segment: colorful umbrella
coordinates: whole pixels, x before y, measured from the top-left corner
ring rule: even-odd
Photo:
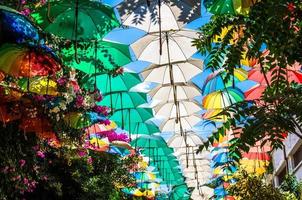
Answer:
[[[3,38],[3,41],[8,42],[8,41],[15,42],[20,42],[33,41],[37,42],[40,38],[39,35],[39,31],[37,27],[25,16],[18,12],[10,8],[4,6],[0,6],[0,12],[1,30],[0,35],[1,41]]]
[[[54,96],[58,95],[57,87],[57,83],[53,80],[48,77],[34,77],[29,79],[27,78],[23,78],[19,79],[18,84],[22,91],[35,93],[41,95],[50,95]]]
[[[255,100],[260,99],[260,98],[265,90],[267,88],[265,87],[267,86],[258,84],[256,85],[248,90],[248,91],[245,92],[245,100]]]
[[[222,109],[209,109],[211,110],[207,110],[207,112],[202,115],[202,118],[205,119],[217,122],[224,122],[229,118],[225,115],[224,115],[219,114],[224,110]]]
[[[38,25],[42,27],[45,31],[61,37],[65,39],[76,41],[81,40],[92,40],[101,39],[110,31],[115,27],[119,26],[119,23],[112,8],[96,1],[84,0],[68,0],[56,1],[52,0],[47,2],[49,3],[42,7],[37,9],[32,15]]]
[[[204,5],[207,9],[210,12],[214,14],[220,15],[221,14],[246,14],[248,13],[250,8],[257,0],[204,0]]]
[[[51,55],[45,54],[38,48],[35,49],[27,47],[22,47],[12,44],[3,44],[0,49],[0,70],[12,76],[18,77],[21,76],[27,77],[40,76],[46,76],[50,74],[54,74],[61,69],[60,65]]]
[[[226,88],[232,87],[236,87],[236,84],[247,79],[248,75],[248,74],[245,70],[241,68],[238,68],[234,70],[234,76],[232,76],[226,80],[225,80],[227,73],[226,71],[215,72],[209,75],[206,80],[204,84],[202,89],[203,93],[203,95],[207,95],[213,92],[224,90]]]
[[[202,68],[203,64],[201,60],[191,59],[190,59],[186,62],[181,62],[171,63],[171,65],[159,65],[153,64],[143,70],[141,74],[143,77],[145,81],[163,84],[167,84],[171,83],[170,74],[172,70],[173,75],[174,83],[185,83],[190,81],[193,77],[202,72]]]
[[[151,136],[147,135],[143,135],[139,137],[131,142],[131,145],[136,147],[145,148],[154,148],[167,147],[167,145],[165,141],[161,136],[157,136],[153,135]],[[172,151],[173,153],[173,150]]]
[[[209,109],[221,109],[231,105],[237,102],[239,102],[244,100],[244,96],[242,92],[238,89],[234,88],[229,88],[222,91],[215,92],[208,95],[203,98],[203,102],[202,103],[204,108]]]
[[[158,127],[154,123],[150,122],[146,123],[146,122],[141,123],[139,122],[137,123],[129,123],[131,124],[126,123],[124,127],[124,131],[125,130],[129,131],[130,134],[136,134],[149,135],[153,135],[155,133],[159,133],[160,131]]]
[[[118,109],[126,109],[135,108],[142,104],[147,103],[147,96],[145,93],[133,92],[113,92],[106,95],[105,95],[102,101],[98,103],[98,105],[107,106],[108,106],[115,110]]]
[[[77,52],[78,56],[78,60],[74,59],[75,51],[74,45],[72,45],[68,48],[64,47],[61,51],[63,60],[64,60],[65,64],[72,67],[82,71],[88,74],[93,74],[98,73],[115,70],[120,67],[124,66],[132,61],[128,45],[113,42],[103,41],[98,42],[93,43],[87,42],[78,43],[78,47]],[[80,60],[80,63],[77,61]]]
[[[88,127],[95,123],[106,120],[106,118],[96,113],[92,112],[85,113],[77,112],[71,112],[66,114],[65,113],[64,119],[65,123],[69,126],[76,129],[79,129]]]
[[[86,143],[86,147],[91,149],[95,151],[99,151],[104,152],[109,150],[109,143],[110,145],[108,138],[104,138],[96,134],[90,134],[88,138],[87,139]]]
[[[168,119],[161,124],[160,128],[162,132],[167,132],[171,131],[173,132],[180,133],[183,131],[190,131],[196,124],[200,122],[201,118],[199,116],[193,115],[189,115],[191,116],[184,116],[180,118],[179,123],[176,123],[176,122],[175,118],[172,118]]]

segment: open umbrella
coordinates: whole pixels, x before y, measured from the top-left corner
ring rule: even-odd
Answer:
[[[179,117],[191,115],[196,113],[200,111],[201,109],[201,105],[193,100],[191,101],[180,101],[178,102],[179,106]],[[167,118],[176,118],[177,116],[176,107],[174,103],[170,102],[166,103],[163,103],[156,106],[154,108],[155,113],[159,116],[163,116]]]
[[[84,0],[66,0],[58,1],[50,0],[46,5],[42,7],[37,9],[32,15],[38,25],[42,27],[45,31],[69,40],[75,40],[73,41],[84,40],[94,40],[103,38],[106,34],[114,28],[120,25],[112,8],[106,5],[100,3],[96,1]]]
[[[142,104],[147,103],[147,96],[145,93],[133,92],[113,92],[105,95],[101,102],[97,103],[100,105],[104,106],[108,106],[115,110],[116,109],[122,109],[135,108]]]
[[[23,78],[19,79],[18,84],[22,91],[34,93],[41,95],[50,95],[55,96],[59,94],[57,90],[57,83],[53,80],[48,77],[34,77],[29,79],[27,78]]]
[[[135,123],[130,123],[130,126],[127,122],[124,126],[124,130],[130,131],[128,132],[132,134],[153,135],[155,133],[159,133],[160,131],[158,127],[154,123],[150,122],[146,123],[147,122],[140,123],[142,122],[139,122]]]
[[[135,27],[149,33],[156,32],[174,30],[178,30],[184,26],[187,23],[196,19],[200,16],[200,1],[194,0],[186,0],[180,1],[174,0],[170,1],[154,0],[136,0],[134,1],[130,0],[126,0],[121,3],[117,8],[121,16],[122,21],[124,25],[129,26]]]
[[[6,42],[10,41],[13,42],[23,42],[27,41],[36,42],[40,39],[39,35],[39,31],[37,27],[25,16],[18,12],[10,8],[4,6],[0,6],[0,22],[1,20],[0,27],[1,30],[0,35],[0,40],[2,40]]]
[[[209,109],[221,109],[231,105],[237,102],[243,101],[244,100],[244,96],[242,92],[238,89],[234,88],[229,88],[222,91],[220,91],[214,92],[204,97],[202,103],[204,108]]]
[[[174,83],[182,83],[189,82],[193,77],[202,72],[202,66],[203,64],[201,60],[194,59],[190,59],[186,62],[179,62],[171,63],[171,66],[174,79]],[[151,64],[150,66],[143,70],[141,74],[143,77],[145,81],[163,84],[167,84],[171,83],[170,74],[170,70],[171,70],[169,65],[161,65]]]
[[[246,14],[249,12],[249,8],[259,0],[204,0],[204,5],[207,9],[210,12],[214,14],[220,15],[221,14]]]
[[[0,70],[12,76],[18,77],[21,76],[27,77],[40,76],[46,76],[52,74],[54,74],[62,68],[55,58],[51,55],[44,53],[41,49],[37,48],[24,47],[18,46],[14,44],[3,44],[0,49]]]
[[[167,145],[165,141],[161,136],[157,136],[153,135],[151,136],[147,135],[143,135],[139,137],[131,142],[131,145],[134,146],[142,148],[147,148],[145,149],[152,148],[163,148],[167,147]],[[172,151],[173,153],[173,150]]]
[[[223,90],[226,88],[232,87],[236,87],[236,84],[247,79],[248,77],[248,72],[243,69],[239,68],[235,69],[234,70],[234,75],[230,77],[227,81],[227,83],[225,80],[227,73],[226,71],[215,72],[209,75],[206,80],[204,84],[202,89],[203,93],[203,95],[206,95],[219,90]]]
[[[72,67],[82,71],[88,74],[92,74],[109,71],[115,70],[119,67],[121,67],[131,62],[131,57],[128,45],[118,43],[114,42],[104,41],[100,41],[98,42],[84,42],[78,43],[78,48],[77,50],[78,58],[81,62],[80,63],[74,58],[75,50],[74,45],[70,45],[69,48],[65,47],[61,50],[62,58],[65,64]]]
[[[201,93],[199,89],[195,84],[191,83],[177,83],[176,86],[177,99],[178,101],[183,100],[193,99],[194,98],[201,95]],[[169,84],[164,84],[166,85],[162,85],[158,86],[152,90],[151,89],[150,96],[154,99],[159,100],[164,103],[165,102],[170,102],[174,101],[174,97],[173,86],[172,86]]]
[[[138,74],[134,73],[126,73],[117,76],[113,76],[108,74],[101,74],[96,76],[96,84],[97,88],[101,91],[103,95],[109,94],[113,92],[128,92],[131,88],[140,83],[141,83],[141,80]],[[86,83],[85,87],[91,88],[91,86],[94,90],[94,87],[95,77],[90,77],[88,81]]]
[[[267,86],[265,85],[258,84],[254,86],[244,93],[245,97],[245,100],[255,100],[260,99],[260,98],[265,90]]]
[[[221,115],[220,113],[224,110],[222,109],[210,109],[206,111],[202,116],[203,119],[205,119],[217,122],[224,122],[229,118],[225,115]]]
[[[175,31],[177,32],[169,31],[171,32],[166,32],[161,35],[158,33],[149,34],[140,39],[131,45],[131,49],[132,48],[136,56],[140,60],[147,61],[158,65],[169,64],[175,62],[186,61],[197,51],[196,47],[193,47],[191,43],[197,36],[197,32],[190,30]],[[161,48],[159,41],[162,41],[162,48],[162,52],[157,51]]]
[[[112,120],[116,122],[121,124],[122,129],[124,129],[125,124],[131,125],[131,123],[144,122],[153,117],[152,109],[148,108],[132,108],[130,109],[124,109],[116,110],[110,118],[110,120]]]
[[[161,124],[160,128],[162,132],[173,132],[180,133],[186,131],[190,131],[196,124],[200,122],[201,118],[199,116],[193,115],[189,115],[191,116],[185,116],[180,118],[179,123],[176,123],[176,122],[175,118],[170,118],[165,121]],[[183,131],[180,130],[182,129]]]
[[[196,147],[202,145],[203,143],[200,137],[197,135],[193,133],[186,133],[185,137],[178,134],[176,134],[171,138],[169,139],[168,144],[169,146],[174,148],[177,151],[178,148],[192,147]]]

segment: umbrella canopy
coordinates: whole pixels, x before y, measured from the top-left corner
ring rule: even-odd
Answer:
[[[153,117],[152,109],[146,108],[133,108],[131,109],[124,109],[116,110],[110,118],[110,120],[112,120],[119,123],[122,123],[122,128],[124,128],[124,125],[128,123],[128,125],[132,123],[143,122],[144,122]]]
[[[97,103],[99,104],[97,105],[108,106],[115,110],[116,109],[122,109],[135,108],[142,104],[147,103],[147,96],[145,93],[133,92],[115,92],[105,95],[101,102]]]
[[[173,79],[174,77],[174,83],[178,83],[189,82],[193,77],[202,72],[202,66],[203,64],[201,60],[194,59],[190,59],[186,62],[179,62],[171,63],[171,67],[168,65],[159,65],[153,64],[146,68],[141,74],[145,81],[163,84],[167,84],[171,83],[170,75],[170,71],[172,67]]]
[[[78,61],[74,58],[75,50],[74,45],[69,46],[69,48],[64,47],[61,51],[63,59],[66,65],[67,65],[82,71],[88,74],[92,74],[114,70],[131,62],[131,57],[128,45],[113,42],[103,41],[98,42],[93,43],[89,42],[83,43],[85,42],[78,43],[77,55]],[[82,62],[78,62],[79,59]]]
[[[211,110],[207,110],[207,112],[202,115],[202,118],[205,119],[217,122],[224,122],[229,118],[225,115],[224,115],[219,114],[224,110],[222,109],[209,109]]]
[[[143,135],[139,137],[131,142],[131,145],[136,147],[145,148],[166,148],[167,146],[166,142],[165,141],[161,136],[157,136],[153,135],[151,136],[147,135]],[[173,150],[172,151],[173,153]]]
[[[118,19],[116,17],[114,11],[111,7],[107,6],[96,1],[84,0],[68,0],[56,1],[52,0],[47,2],[49,4],[37,9],[35,13],[32,14],[32,16],[40,27],[47,32],[66,39],[75,41],[82,40],[90,40],[101,39],[111,30],[119,25]]]
[[[258,0],[204,0],[204,5],[207,9],[210,12],[214,14],[220,15],[221,14],[247,14],[249,11],[250,6],[251,6]]]
[[[182,148],[190,146],[196,147],[202,145],[203,143],[199,136],[193,133],[186,133],[185,136],[182,136],[178,134],[174,135],[170,140],[169,138],[168,144],[169,146],[175,148],[173,149],[177,150],[177,148]]]
[[[86,113],[76,112],[72,112],[65,114],[64,119],[65,123],[69,126],[75,129],[79,129],[88,127],[95,123],[97,123],[101,121],[106,120],[106,118],[97,114],[98,113],[90,112]]]
[[[126,0],[121,3],[117,8],[121,16],[122,21],[124,25],[134,27],[143,30],[148,33],[164,31],[177,30],[181,28],[187,23],[196,19],[200,16],[200,1],[196,0],[187,0],[179,1],[175,0],[169,1],[157,1],[153,0],[149,1],[141,0]]]
[[[189,115],[191,116],[185,116],[180,118],[179,123],[176,123],[176,122],[175,118],[172,118],[168,119],[161,124],[160,128],[162,132],[169,132],[169,131],[178,133],[182,132],[181,131],[180,123],[183,131],[190,130],[199,122],[200,122],[201,118],[199,116],[193,115]]]
[[[179,111],[180,117],[185,116],[191,115],[200,111],[201,109],[201,105],[198,103],[192,100],[193,101],[180,101],[178,102],[179,106]],[[158,105],[155,107],[154,108],[156,115],[163,116],[167,118],[175,118],[177,117],[176,106],[174,103],[175,102],[167,102],[169,103],[165,103]]]
[[[149,145],[150,144],[145,144],[148,145],[142,150],[142,154],[143,154],[153,159],[150,160],[153,160],[155,162],[159,160],[174,160],[177,158],[171,153],[173,153],[173,149],[168,147],[166,143],[166,147],[161,147],[155,148],[147,146]]]
[[[139,75],[135,73],[124,73],[124,74],[116,76],[114,76],[106,74],[97,75],[95,79],[95,77],[90,77],[86,84],[86,87],[95,89],[94,88],[94,83],[96,78],[96,84],[97,88],[101,91],[103,95],[114,92],[121,92],[125,91],[126,92],[130,90],[133,87],[141,82]]]
[[[184,61],[188,60],[193,54],[197,52],[196,46],[195,48],[191,44],[196,37],[197,39],[197,32],[190,30],[180,30],[182,31],[170,32],[166,32],[163,34],[157,33],[149,34],[140,39],[131,45],[132,48],[136,56],[139,60],[147,61],[156,64],[160,65],[167,64],[175,62]],[[158,51],[162,48],[162,52]]]
[[[34,41],[38,41],[40,37],[39,36],[39,31],[37,27],[25,16],[18,12],[10,8],[4,6],[0,6],[0,19],[1,23],[0,25],[1,29],[0,38],[7,42],[8,41],[17,42]]]
[[[265,90],[267,86],[265,85],[258,84],[256,85],[248,90],[248,91],[245,92],[245,99],[248,100],[253,100],[260,99],[260,98]]]
[[[206,80],[204,84],[202,89],[203,93],[203,95],[206,95],[216,91],[220,90],[220,91],[230,87],[235,87],[238,83],[247,79],[248,75],[247,71],[244,70],[240,68],[238,68],[234,70],[234,76],[231,76],[225,83],[225,80],[227,73],[226,71],[215,72],[209,75]]]
[[[51,55],[44,53],[41,49],[25,47],[18,46],[14,44],[3,44],[0,49],[0,70],[3,72],[16,77],[22,76],[26,77],[41,76],[46,76],[50,74],[53,74],[61,69],[60,64]]]
[[[27,78],[23,78],[19,79],[18,84],[22,91],[24,91],[34,93],[41,95],[50,95],[54,96],[58,95],[57,87],[57,83],[53,80],[48,77],[34,77],[29,79]]]
[[[137,123],[130,123],[129,125],[127,122],[124,126],[124,130],[126,130],[130,132],[128,133],[134,134],[151,135],[153,135],[155,133],[159,133],[160,131],[158,127],[154,123],[150,122],[146,123],[146,122],[143,123],[139,122]]]
[[[201,95],[201,93],[199,89],[195,84],[191,83],[177,83],[179,84],[175,84],[176,90],[177,99],[178,101],[183,100],[193,99],[194,98]],[[166,85],[162,85],[158,86],[152,90],[151,89],[150,96],[154,99],[159,100],[162,102],[170,102],[174,101],[174,91],[173,86],[169,84],[164,84]]]
[[[205,96],[202,103],[204,108],[209,109],[221,109],[231,105],[237,102],[243,101],[244,100],[244,96],[242,92],[238,89],[234,88],[229,88],[227,89],[222,91],[218,91]]]

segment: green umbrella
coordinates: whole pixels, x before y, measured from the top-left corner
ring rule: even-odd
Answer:
[[[128,123],[129,124],[139,122],[144,122],[149,119],[153,117],[152,109],[148,108],[137,108],[133,109],[124,109],[116,110],[110,118],[110,120],[117,122],[122,123],[122,129],[124,129],[124,125]]]
[[[176,185],[173,189],[171,193],[170,199],[177,200],[183,200],[190,199],[190,194],[189,189],[186,184],[178,184],[180,185]]]
[[[90,77],[88,81],[87,80],[84,86],[84,87],[89,90],[94,89],[94,84],[96,80],[96,85],[98,89],[102,92],[103,96],[113,92],[126,92],[130,90],[131,88],[140,83],[141,83],[141,80],[138,74],[134,73],[124,73],[124,74],[116,76],[114,76],[106,74],[101,74],[96,76],[96,78],[94,77]]]
[[[82,71],[88,74],[93,74],[97,73],[110,71],[115,70],[119,67],[123,66],[131,62],[131,57],[128,45],[113,42],[103,41],[98,42],[90,43],[92,42],[86,42],[78,43],[78,50],[77,48],[78,59],[82,62],[78,63],[74,57],[75,51],[74,45],[69,46],[69,48],[64,48],[61,50],[63,61],[64,59],[65,64],[72,67]]]
[[[142,123],[138,122],[138,123],[125,124],[124,129],[131,133],[132,134],[152,135],[155,133],[159,133],[160,131],[158,127],[154,123],[150,122],[146,123]],[[119,122],[118,124],[120,125]]]
[[[142,135],[131,142],[131,145],[134,146],[141,148],[145,148],[146,151],[146,149],[155,148],[166,148],[168,147],[167,144],[164,139],[160,136],[150,135]],[[173,149],[172,152],[173,154]]]
[[[147,103],[147,96],[145,93],[133,92],[115,92],[105,95],[102,101],[98,103],[98,105],[107,106],[108,106],[115,110],[118,109],[126,109],[135,108],[142,104]]]
[[[101,39],[109,32],[114,28],[119,26],[119,22],[112,8],[108,6],[96,1],[84,0],[49,0],[47,5],[37,9],[32,15],[38,25],[43,28],[46,32],[51,33],[62,38],[75,41],[82,40],[97,40]]]

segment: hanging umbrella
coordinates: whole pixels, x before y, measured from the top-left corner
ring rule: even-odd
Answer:
[[[186,133],[186,135],[184,136],[179,135],[175,134],[172,138],[169,139],[168,144],[171,147],[177,150],[179,148],[183,148],[191,146],[196,147],[202,145],[203,143],[199,136],[193,133]]]
[[[116,110],[110,118],[110,120],[112,120],[118,123],[120,123],[122,124],[121,128],[124,129],[125,124],[131,125],[131,123],[144,122],[153,117],[152,109],[148,108],[134,108],[130,109],[124,109]]]
[[[245,100],[255,100],[260,99],[260,98],[265,90],[266,89],[266,85],[256,84],[258,85],[256,85],[248,90],[248,91],[245,92]]]
[[[142,148],[154,148],[167,147],[167,145],[163,138],[160,136],[151,135],[153,136],[146,135],[143,135],[138,138],[132,141],[131,144],[133,146],[134,146]],[[173,153],[173,150],[172,151]]]
[[[138,60],[148,61],[149,62],[160,65],[169,64],[175,62],[186,61],[197,51],[196,47],[193,47],[191,43],[197,36],[197,32],[190,30],[182,30],[175,32],[166,32],[161,35],[158,33],[149,34],[140,39],[131,45],[131,49],[132,48]],[[159,42],[160,39],[162,42],[162,47]],[[162,48],[162,52],[157,51]]]
[[[214,92],[223,90],[226,88],[232,87],[236,87],[236,84],[247,79],[248,75],[247,76],[248,72],[243,69],[239,68],[235,69],[234,70],[234,76],[231,76],[225,83],[225,80],[227,73],[226,71],[215,72],[209,75],[206,80],[204,84],[202,89],[203,93],[203,95],[207,95]]]
[[[108,139],[109,138],[104,138],[96,134],[90,134],[88,138],[87,139],[86,143],[86,147],[95,151],[104,152],[108,150],[109,149],[109,145],[110,143]]]
[[[97,88],[101,91],[103,95],[114,92],[127,92],[133,87],[141,82],[139,75],[135,73],[124,73],[124,74],[116,76],[114,76],[106,74],[97,75],[96,78],[96,84]],[[85,87],[92,88],[94,89],[95,77],[90,77],[88,81],[86,83]]]
[[[244,96],[242,92],[238,89],[234,88],[228,88],[228,89],[221,91],[215,92],[208,95],[203,98],[203,102],[202,103],[204,108],[209,109],[221,109],[231,105],[237,102],[243,101],[244,100]]]
[[[141,153],[153,159],[150,160],[154,160],[154,162],[158,161],[159,160],[175,160],[176,158],[177,157],[173,156],[173,149],[168,147],[166,143],[166,146],[162,145],[162,147],[153,148],[153,147],[149,147],[149,142],[148,144],[147,142],[146,146],[142,147],[144,148],[141,152],[143,152]],[[135,146],[137,147],[141,147],[142,146]],[[150,146],[152,146],[152,144],[150,144]],[[136,145],[136,143],[133,144]]]
[[[49,3],[42,7],[37,9],[32,15],[38,25],[42,27],[42,29],[49,33],[51,33],[62,38],[75,41],[82,40],[94,40],[101,39],[110,31],[115,27],[119,26],[119,23],[112,8],[106,5],[100,3],[96,1],[84,0],[63,0],[61,1],[47,1]]]
[[[21,47],[14,44],[3,44],[0,49],[0,70],[12,76],[16,76],[17,77],[22,76],[26,77],[41,76],[45,76],[53,74],[61,69],[60,64],[50,55],[42,53],[41,49],[25,47]]]
[[[1,20],[0,28],[1,30],[0,35],[1,41],[3,38],[3,41],[8,42],[8,41],[15,42],[23,42],[32,41],[36,42],[40,39],[39,35],[39,31],[37,27],[25,16],[18,12],[8,7],[2,6],[0,6],[0,22]]]
[[[178,123],[176,123],[175,118],[172,118],[168,119],[161,124],[160,129],[163,132],[167,132],[171,131],[172,132],[181,133],[181,129],[184,131],[188,131],[192,130],[193,127],[199,122],[200,122],[201,118],[199,116],[193,115],[189,115],[191,116],[185,116],[180,118],[180,122]],[[182,127],[180,127],[180,125],[181,123]]]
[[[74,58],[75,52],[74,44],[69,46],[70,47],[65,47],[61,50],[62,58],[65,64],[72,67],[82,71],[88,74],[93,74],[98,73],[115,70],[119,67],[121,67],[131,62],[132,61],[128,45],[118,43],[114,42],[104,41],[98,42],[84,42],[78,43],[78,48],[77,50],[78,58],[81,62],[80,63]]]
[[[224,110],[222,109],[209,109],[211,110],[207,110],[207,112],[202,115],[202,118],[205,119],[210,120],[216,122],[224,122],[229,118],[225,115],[221,115],[220,113]]]
[[[135,108],[142,104],[147,103],[147,96],[145,93],[133,92],[113,92],[104,96],[104,97],[101,102],[97,103],[99,104],[97,105],[108,106],[115,110],[118,109],[126,109]],[[111,103],[112,101],[112,105]]]
[[[204,5],[207,9],[207,11],[211,12],[211,13],[219,15],[224,14],[246,14],[248,13],[251,6],[257,2],[257,0],[204,0]]]
[[[155,106],[154,108],[155,114],[159,116],[163,116],[169,118],[176,118],[177,116],[176,107],[174,103],[170,102],[166,103],[165,103]],[[201,105],[198,103],[192,100],[193,101],[179,101],[179,107],[180,117],[185,116],[191,115],[200,111],[201,109]]]
[[[90,126],[93,124],[106,120],[106,118],[96,113],[92,112],[83,113],[79,112],[72,112],[65,114],[64,119],[65,123],[69,126],[73,128],[78,129],[85,128]]]
[[[89,127],[85,130],[86,134],[95,133],[100,133],[106,131],[112,130],[117,128],[117,124],[116,126],[115,122],[112,121],[111,120],[109,125],[105,125],[104,123],[99,123],[93,124],[93,125]]]
[[[23,78],[19,79],[18,84],[22,91],[24,91],[34,93],[41,95],[50,95],[54,96],[58,95],[57,87],[57,83],[53,80],[48,77],[34,77],[29,79],[27,78]]]
[[[183,27],[187,23],[196,19],[200,16],[200,1],[195,0],[191,0],[177,1],[174,0],[170,2],[166,1],[159,1],[153,0],[149,1],[143,0],[136,0],[134,1],[130,0],[126,0],[116,7],[121,15],[121,19],[124,25],[134,27],[143,30],[148,33],[157,32],[163,31],[178,30]]]
[[[171,63],[171,66],[174,79],[174,83],[185,83],[190,81],[193,77],[202,72],[202,68],[203,64],[201,60],[194,59],[190,59],[186,62],[179,62]],[[167,84],[171,83],[170,74],[170,66],[168,65],[160,65],[152,64],[144,70],[141,74],[145,81],[163,84]]]
[[[192,99],[196,97],[201,95],[201,93],[199,89],[195,84],[191,83],[179,83],[174,85],[176,85],[176,87],[177,101],[184,100]],[[166,85],[162,85],[158,86],[155,88],[149,93],[153,100],[154,99],[159,100],[162,102],[170,102],[174,101],[174,93],[173,86],[172,86],[169,84],[164,84]]]
[[[130,125],[127,123],[125,124],[124,129],[125,130],[129,131],[129,133],[134,134],[151,135],[153,135],[155,133],[159,133],[160,131],[158,127],[154,123],[150,122],[147,123],[145,122],[142,123],[140,122],[136,123],[130,123]]]

